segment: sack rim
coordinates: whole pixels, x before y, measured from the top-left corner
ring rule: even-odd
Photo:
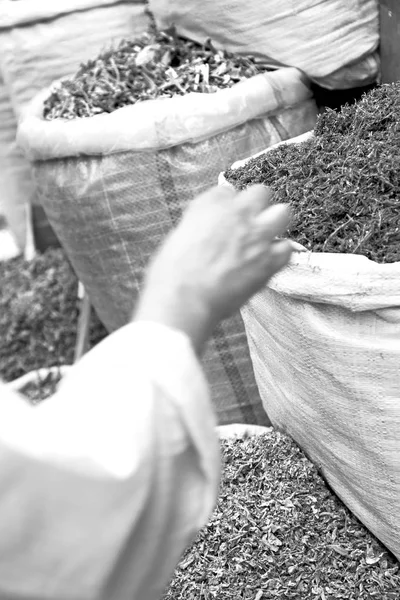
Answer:
[[[121,108],[109,113],[105,113],[86,118],[47,121],[42,117],[45,99],[63,80],[58,80],[35,96],[21,116],[17,133],[17,143],[29,159],[35,161],[83,155],[106,155],[120,152],[165,149],[183,143],[200,141],[233,128],[253,119],[271,116],[286,108],[293,108],[312,98],[312,91],[302,72],[295,68],[289,67],[256,75],[236,84],[230,88],[220,90],[213,94],[195,93],[170,98],[149,100]]]
[[[295,299],[318,303],[339,305],[354,311],[373,310],[396,307],[400,307],[400,261],[392,263],[377,263],[360,254],[332,253],[325,252],[299,251],[295,250],[288,266],[277,274],[267,283],[267,287]],[[231,168],[235,169],[246,164],[252,159],[270,151],[284,144],[302,143],[312,138],[314,134],[312,130],[294,138],[280,142],[243,160],[234,162]],[[234,188],[226,179],[223,171],[219,176],[218,181],[219,186]]]

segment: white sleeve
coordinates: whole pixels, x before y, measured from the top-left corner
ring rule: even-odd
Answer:
[[[220,472],[219,447],[207,385],[189,341],[183,334],[153,323],[133,323],[115,332],[91,351],[71,370],[56,395],[34,409],[2,386],[0,392],[0,599],[71,600],[105,599],[110,600],[160,600],[183,551],[207,520],[216,500]]]

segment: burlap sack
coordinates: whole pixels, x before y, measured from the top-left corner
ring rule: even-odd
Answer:
[[[124,325],[130,318],[148,260],[168,232],[178,223],[183,209],[190,200],[216,183],[218,174],[234,160],[248,155],[279,140],[312,128],[316,119],[316,108],[309,89],[297,69],[284,69],[254,77],[229,89],[213,94],[195,94],[145,102],[123,108],[110,114],[69,121],[44,121],[42,116],[44,92],[31,106],[20,126],[19,141],[32,161],[36,185],[49,219],[66,251],[100,318],[110,331]],[[256,387],[241,316],[237,314],[217,329],[205,358],[206,372],[210,381],[215,409],[220,424],[236,423],[268,424]]]
[[[121,38],[140,34],[148,25],[144,2],[128,0],[58,0],[52,3],[45,0],[1,0],[0,5],[0,176],[1,206],[21,250],[25,248],[27,232],[27,213],[29,205],[33,205],[37,246],[41,248],[56,243],[53,234],[36,196],[28,162],[15,143],[18,119],[27,105],[38,92],[57,78],[73,74],[80,64]]]
[[[288,268],[277,275],[242,310],[254,370],[263,403],[273,425],[287,433],[297,442],[319,468],[336,493],[357,517],[400,559],[400,263],[377,264],[359,255],[304,252],[295,254]]]
[[[244,2],[240,0],[211,0],[200,2],[196,0],[150,0],[149,4],[159,26],[165,27],[175,23],[179,33],[192,39],[201,40],[210,37],[217,46],[221,45],[232,51],[255,54],[260,60],[279,65],[294,66],[304,71],[314,81],[327,89],[343,89],[365,86],[376,80],[380,67],[377,49],[379,42],[379,15],[378,0],[248,0]]]

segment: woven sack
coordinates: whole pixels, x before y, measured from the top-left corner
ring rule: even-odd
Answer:
[[[74,74],[80,64],[110,45],[115,40],[141,33],[148,25],[144,2],[127,0],[123,2],[114,0],[58,0],[52,3],[45,0],[1,0],[0,5],[0,170],[1,206],[21,251],[25,247],[27,232],[27,209],[31,203],[38,248],[58,244],[36,196],[28,162],[15,143],[18,119],[29,102],[41,89],[50,85],[54,79]]]
[[[277,275],[242,310],[254,370],[263,403],[273,425],[289,434],[312,459],[336,493],[365,526],[400,559],[400,263],[378,264],[360,255],[303,252],[295,254],[289,266]]]
[[[27,219],[26,206],[31,194],[31,187],[32,183],[29,164],[16,144],[15,139],[17,128],[17,124],[8,89],[5,85],[0,73],[0,187],[1,191],[0,202],[0,214],[4,215],[10,230],[20,251],[24,250],[26,238],[26,223]]]
[[[316,107],[301,73],[294,69],[283,69],[275,72],[259,75],[214,94],[190,94],[169,99],[152,100],[86,119],[44,121],[42,117],[44,92],[32,104],[19,128],[19,142],[32,161],[36,185],[49,219],[61,242],[99,317],[111,332],[130,320],[148,260],[169,231],[177,224],[187,203],[217,182],[218,173],[233,161],[290,136],[312,128],[316,119]],[[268,424],[255,383],[242,320],[239,313],[218,327],[206,354],[205,367],[211,386],[214,404],[220,424],[235,423]]]
[[[367,85],[376,80],[379,72],[379,56],[377,50],[379,42],[379,17],[378,0],[248,0],[244,2],[240,0],[207,0],[200,3],[196,0],[150,0],[149,4],[159,26],[163,28],[175,23],[179,33],[192,39],[201,40],[210,37],[217,46],[221,45],[230,50],[247,54],[254,54],[261,60],[280,65],[294,66],[304,71],[310,78],[323,87],[330,89],[345,89]]]

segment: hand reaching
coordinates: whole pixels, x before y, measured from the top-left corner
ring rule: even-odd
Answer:
[[[287,205],[270,205],[271,190],[259,185],[238,193],[229,188],[220,187],[211,189],[197,198],[190,204],[177,228],[169,235],[149,266],[144,290],[135,317],[142,320],[154,320],[182,330],[188,335],[199,352],[219,321],[233,314],[277,272],[288,263],[293,247],[289,240],[276,240],[277,236],[284,234],[289,222],[289,210]]]

